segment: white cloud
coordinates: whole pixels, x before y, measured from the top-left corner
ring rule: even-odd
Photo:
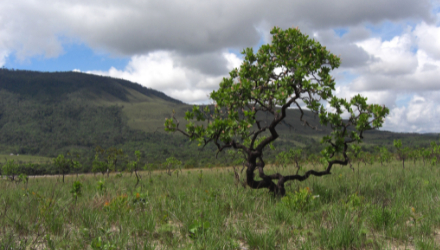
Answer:
[[[440,27],[433,26],[431,25],[427,25],[426,23],[422,22],[421,24],[417,25],[414,31],[414,35],[416,36],[419,49],[423,50],[424,51],[432,57],[436,59],[436,60],[440,60]]]
[[[422,23],[411,31],[410,29],[388,41],[377,38],[370,38],[356,43],[367,52],[371,59],[363,67],[349,69],[350,73],[358,76],[351,83],[338,87],[336,92],[338,96],[350,97],[357,93],[367,96],[369,103],[385,104],[390,110],[390,114],[386,119],[383,129],[401,132],[440,132],[440,61],[436,54],[439,49],[438,45],[440,41],[436,33],[439,28],[435,26]],[[428,39],[434,43],[429,45],[424,39]]]
[[[166,94],[179,100],[190,103],[207,103],[209,99],[208,95],[213,90],[217,88],[223,76],[213,76],[205,74],[194,68],[190,68],[179,65],[176,61],[180,60],[178,55],[174,53],[165,51],[159,51],[143,55],[133,56],[127,66],[124,70],[118,70],[112,67],[107,71],[90,71],[86,73],[105,75],[118,78],[121,78],[135,82],[147,87],[162,91]],[[235,54],[226,52],[221,55],[224,57],[227,69],[231,70],[241,64],[241,60]]]
[[[408,33],[403,35],[394,37],[391,41],[382,41],[378,38],[372,38],[356,44],[363,49],[375,59],[369,64],[368,69],[369,73],[385,75],[400,75],[413,73],[417,67],[418,61],[410,50],[412,44],[411,37]]]
[[[426,52],[420,44],[420,39],[413,39],[418,31],[415,28],[414,32],[409,32],[395,37],[390,41],[383,41],[377,38],[372,38],[358,43],[373,59],[368,62],[366,66],[353,70],[360,76],[351,83],[352,90],[357,91],[371,91],[384,90],[393,91],[399,93],[440,90],[440,85],[438,81],[440,78],[440,60],[436,59],[435,55]],[[414,53],[416,47],[420,48]],[[432,27],[427,29],[433,29]]]
[[[348,100],[349,100],[356,95],[360,93],[362,96],[367,97],[367,103],[374,104],[384,105],[388,107],[390,107],[394,106],[397,98],[397,94],[392,91],[385,91],[387,90],[381,91],[382,90],[376,91],[368,91],[362,92],[354,91],[349,87],[351,86],[344,86],[340,87],[336,87],[335,95],[340,98],[344,98]]]
[[[223,55],[227,61],[227,65],[226,66],[229,71],[230,71],[236,68],[239,68],[242,62],[242,58],[241,60],[236,54],[232,53],[223,53]]]
[[[392,131],[403,132],[422,132],[420,133],[429,132],[434,133],[440,131],[440,98],[440,91],[424,96],[414,95],[408,105],[409,106],[397,107],[391,109],[390,115],[387,117],[384,125],[384,129]]]
[[[29,1],[25,0],[14,0],[14,4],[1,4],[0,9],[0,44],[4,43],[21,58],[37,55],[53,57],[63,52],[62,44],[71,39],[78,40],[87,44],[95,49],[103,49],[111,52],[130,56],[149,53],[159,50],[166,50],[189,53],[205,53],[230,48],[240,49],[256,45],[260,39],[261,30],[277,25],[283,28],[298,26],[307,31],[322,30],[338,27],[354,26],[368,22],[377,24],[385,20],[398,21],[406,19],[421,20],[431,23],[435,20],[431,12],[431,0],[372,0],[368,1],[334,0],[324,1],[317,5],[314,1],[306,0],[289,1],[283,0],[275,4],[265,0],[245,0],[240,2],[229,0],[215,0],[207,2],[198,0],[142,1],[133,0],[121,1],[117,0],[99,1],[71,0],[64,1],[52,0]]]

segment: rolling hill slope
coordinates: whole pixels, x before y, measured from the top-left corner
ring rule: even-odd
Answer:
[[[94,148],[98,145],[105,148],[115,146],[129,152],[140,150],[153,161],[161,161],[171,155],[187,159],[196,156],[200,159],[212,159],[214,149],[210,146],[204,151],[196,150],[197,146],[188,142],[186,138],[177,134],[166,134],[163,130],[164,119],[174,110],[180,119],[191,106],[167,96],[163,93],[125,80],[74,72],[59,72],[51,73],[0,69],[0,154],[16,153],[54,157],[59,153],[76,152],[92,157]],[[310,113],[305,114],[306,118],[320,129],[314,130],[299,124],[299,114],[297,110],[290,110],[286,122],[294,127],[283,125],[279,127],[280,133],[286,135],[276,142],[280,149],[295,147],[308,147],[315,152],[319,150],[318,142],[322,135],[328,133],[329,129],[319,125],[319,120]],[[429,143],[436,135],[398,134],[373,130],[367,137],[366,145],[381,144],[392,144],[392,139],[405,138],[413,144]]]

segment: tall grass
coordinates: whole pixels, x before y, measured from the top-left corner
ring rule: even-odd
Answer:
[[[288,195],[282,199],[274,197],[265,190],[254,190],[234,184],[234,172],[229,169],[191,170],[170,176],[160,172],[153,173],[151,179],[147,173],[141,173],[142,179],[137,188],[135,177],[125,173],[123,177],[112,176],[105,178],[101,176],[68,176],[64,184],[58,178],[30,178],[27,186],[4,179],[0,181],[0,249],[312,249],[389,249],[408,246],[418,249],[435,249],[439,247],[437,232],[440,228],[440,173],[439,169],[410,164],[403,170],[399,161],[386,166],[374,165],[361,166],[358,172],[345,167],[335,167],[332,175],[319,178],[313,177],[303,182],[294,182],[287,187]],[[81,196],[75,196],[70,192],[76,180],[81,183]],[[294,171],[288,168],[270,170],[285,172]]]

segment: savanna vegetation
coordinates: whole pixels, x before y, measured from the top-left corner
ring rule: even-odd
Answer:
[[[251,189],[246,187],[240,164],[233,168],[221,168],[177,170],[168,175],[166,171],[138,171],[140,181],[136,186],[136,176],[128,172],[106,175],[67,175],[63,184],[61,176],[49,177],[31,177],[26,181],[12,181],[4,178],[0,180],[0,226],[0,248],[5,249],[438,249],[440,245],[440,228],[439,183],[440,173],[438,161],[419,158],[408,160],[402,169],[402,161],[389,152],[363,158],[362,153],[348,166],[334,168],[331,175],[321,178],[310,178],[302,182],[292,182],[286,186],[286,195],[282,198],[276,197],[263,189]],[[322,165],[311,158],[306,160],[304,154],[299,160],[280,155],[274,164],[266,167],[268,173],[304,172]]]

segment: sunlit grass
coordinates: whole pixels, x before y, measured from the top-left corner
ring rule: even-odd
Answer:
[[[439,247],[437,233],[440,228],[439,183],[440,172],[437,167],[425,167],[418,163],[402,169],[399,162],[394,162],[386,166],[361,164],[359,168],[335,167],[332,175],[321,177],[312,177],[303,182],[293,182],[287,187],[288,195],[283,199],[275,198],[265,190],[251,190],[234,181],[233,169],[220,169],[188,170],[169,176],[163,172],[141,172],[142,179],[137,188],[135,176],[125,172],[121,178],[111,174],[109,178],[99,174],[94,175],[67,176],[64,185],[59,178],[30,178],[28,184],[14,183],[5,179],[0,180],[0,249],[96,249],[345,249],[389,249],[393,247],[409,246],[418,249],[435,249]],[[80,195],[75,196],[71,191],[75,180],[82,183]],[[270,167],[267,173],[278,171],[286,173],[295,170]]]

